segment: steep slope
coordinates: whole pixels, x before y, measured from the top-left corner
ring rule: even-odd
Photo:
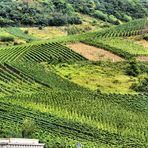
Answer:
[[[116,94],[105,94],[93,92],[83,88],[62,78],[49,69],[42,64],[24,63],[15,63],[12,67],[33,78],[38,81],[51,86],[51,89],[47,88],[47,91],[41,90],[38,86],[38,92],[33,94],[27,94],[22,93],[17,95],[13,93],[4,97],[0,97],[0,133],[0,137],[21,137],[22,128],[24,120],[29,118],[36,122],[36,130],[32,133],[31,137],[41,139],[46,145],[46,147],[54,147],[55,142],[59,143],[55,147],[75,147],[76,143],[81,143],[85,147],[92,148],[90,147],[97,148],[99,144],[102,147],[147,147],[148,133],[147,135],[148,115],[147,116],[148,109],[147,105],[148,100],[148,96],[143,94],[136,95],[124,94],[126,95]]]
[[[68,79],[63,78],[53,70],[55,64],[56,65],[62,69],[72,60],[76,64],[80,60],[82,65],[87,65],[85,59],[61,45],[54,43],[43,44],[20,46],[12,47],[1,50],[0,60],[4,63],[0,66],[0,120],[0,137],[22,137],[24,131],[28,134],[24,137],[33,138],[38,138],[46,144],[46,148],[53,147],[59,148],[60,147],[75,147],[77,143],[81,143],[82,146],[87,148],[109,147],[148,147],[148,136],[147,132],[148,126],[148,94],[127,94],[101,93],[98,88],[95,92],[82,87],[77,84],[70,81],[70,74],[66,76]],[[50,62],[44,63],[46,60],[45,54],[48,53],[54,58],[52,60],[57,61],[57,58],[53,56],[55,53],[49,53],[57,48],[56,53],[61,52],[60,54],[64,59],[63,59],[67,64],[63,64],[57,65],[57,64],[62,62],[61,60],[52,64]],[[35,123],[35,127],[31,133],[27,133],[23,128],[25,120],[30,120]],[[115,71],[115,67],[121,69],[121,65],[113,65],[109,62],[109,68]],[[96,71],[97,75],[103,75],[104,71]],[[106,69],[107,77],[109,77],[113,75]],[[28,50],[29,55],[25,58],[25,54]],[[105,63],[99,63],[105,68]],[[121,83],[117,80],[112,83]],[[69,56],[65,59],[64,57],[67,55],[67,51]],[[125,66],[125,62],[120,64]],[[73,70],[77,68],[75,64]],[[94,77],[91,77],[92,81],[94,81]],[[79,69],[76,74],[79,75]],[[6,65],[6,61],[10,61]],[[90,66],[93,67],[92,62]],[[54,49],[48,47],[54,47]],[[95,66],[98,63],[94,63]]]

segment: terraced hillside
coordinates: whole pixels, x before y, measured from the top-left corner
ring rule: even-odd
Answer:
[[[85,60],[85,58],[84,58],[78,54],[77,54],[68,48],[61,45],[57,43],[46,43],[42,44],[33,44],[25,46],[14,46],[6,48],[1,48],[0,51],[0,62],[6,62],[23,61],[31,61],[40,62],[44,61],[51,62],[62,62],[78,61]]]
[[[62,148],[70,147],[75,148],[79,143],[84,147],[88,148],[125,147],[134,147],[139,148],[148,147],[148,103],[147,84],[148,66],[147,62],[139,62],[132,60],[132,57],[143,56],[147,55],[147,48],[132,41],[128,37],[124,38],[124,36],[137,35],[145,32],[145,25],[132,22],[128,24],[119,26],[118,32],[110,30],[89,33],[71,36],[44,41],[30,43],[30,44],[0,48],[0,124],[0,137],[14,137],[37,138],[45,144],[45,148]],[[94,46],[99,47],[103,50],[116,54],[130,60],[129,61],[123,60],[117,62],[97,60],[93,62],[79,54],[63,44],[71,42],[72,46],[74,41],[81,42]],[[127,26],[130,26],[128,31],[124,31]],[[130,27],[135,24],[135,28]],[[87,46],[84,46],[84,51]]]
[[[82,39],[81,42],[97,47],[102,48],[108,51],[118,55],[124,58],[128,59],[133,57],[146,56],[148,55],[148,48],[134,42],[127,37],[131,36],[142,35],[147,33],[148,31],[148,19],[140,19],[142,20],[137,20],[121,25],[102,31],[93,33],[90,33],[90,35],[88,35],[88,38]]]
[[[0,93],[4,95],[21,94],[23,93],[26,94],[38,92],[38,90],[43,91],[44,91],[48,88],[49,90],[50,86],[39,81],[35,79],[33,78],[35,77],[31,77],[20,71],[5,63],[6,64],[0,64],[0,85],[1,85],[0,89]]]
[[[143,47],[142,45],[135,44],[135,43],[129,40],[122,38],[107,38],[103,39],[89,40],[87,40],[84,41],[82,42],[93,46],[99,47],[111,52],[120,56],[129,59],[127,58],[142,56],[147,56],[148,54],[148,49],[147,47]]]
[[[36,122],[37,129],[32,136],[40,139],[45,142],[47,146],[55,146],[58,142],[60,146],[70,146],[74,147],[76,143],[80,143],[84,146],[93,147],[100,145],[103,147],[110,146],[132,146],[133,144],[139,147],[147,146],[147,95],[137,94],[128,95],[112,94],[105,94],[87,89],[73,83],[60,77],[59,75],[55,74],[53,70],[48,67],[43,63],[35,63],[29,62],[16,63],[10,64],[4,64],[3,66],[11,72],[10,79],[12,75],[19,75],[15,79],[15,84],[20,78],[30,82],[29,90],[25,89],[26,83],[16,83],[20,88],[21,92],[16,92],[16,87],[13,87],[13,93],[11,92],[0,97],[1,106],[0,109],[0,119],[1,117],[0,125],[2,129],[2,134],[6,136],[14,135],[10,131],[16,131],[15,136],[21,136],[21,132],[22,126],[21,126],[26,118],[30,118]],[[52,140],[48,137],[53,137],[53,142]],[[8,82],[7,86],[11,86]],[[32,83],[36,83],[35,87]],[[6,71],[4,76],[7,76]],[[4,94],[4,92],[0,93]]]
[[[54,38],[49,41],[53,42],[64,43],[64,44],[70,42],[78,42],[88,40],[86,39],[90,40],[93,39],[91,40],[103,38],[121,37],[126,37],[140,35],[146,34],[147,31],[148,33],[148,19],[146,18],[143,19],[139,19],[132,21],[120,25],[114,26],[107,28],[91,32],[84,33],[82,34],[72,35],[61,37]]]
[[[116,26],[110,28],[103,31],[99,33],[96,33],[96,37],[118,37],[122,36],[121,37],[131,36],[147,33],[148,31],[148,18],[143,18],[145,19],[140,19],[132,21],[131,22]]]
[[[106,28],[102,30],[91,32],[85,33],[84,35],[80,35],[76,37],[79,38],[79,40],[85,41],[87,38],[88,40],[91,39],[106,38],[119,37],[125,37],[134,36],[138,35],[145,34],[148,32],[148,18],[143,18],[145,19],[139,19],[132,21],[130,21],[130,22],[115,26],[110,27],[106,29]]]
[[[82,142],[83,146],[90,147],[96,147],[99,145],[103,147],[110,146],[116,146],[114,147],[125,145],[123,146],[129,147],[133,146],[133,145],[137,147],[146,147],[147,145],[143,143],[147,141],[146,134],[145,132],[145,135],[141,129],[139,130],[141,131],[135,131],[133,127],[131,127],[131,130],[126,128],[126,132],[125,135],[120,135],[121,132],[124,128],[122,125],[122,130],[121,129],[113,132],[114,127],[112,126],[114,125],[107,125],[107,122],[103,123],[103,118],[100,124],[99,122],[98,123],[98,127],[91,126],[83,123],[77,122],[72,121],[64,119],[64,120],[48,113],[43,113],[39,111],[37,111],[19,106],[13,103],[8,102],[6,98],[6,100],[0,101],[1,105],[0,108],[0,112],[1,112],[0,116],[3,122],[2,121],[0,125],[5,124],[5,129],[6,127],[8,131],[14,128],[13,125],[18,124],[17,128],[19,128],[23,122],[24,117],[28,117],[33,119],[36,121],[38,130],[36,131],[34,136],[40,138],[40,135],[41,136],[47,139],[48,137],[52,137],[55,141],[51,144],[49,140],[49,147],[57,144],[65,147],[70,146],[74,147],[77,142]],[[139,118],[144,120],[140,122],[138,120],[138,124],[139,123],[145,123],[142,128],[146,125],[146,121],[142,118]],[[122,120],[117,122],[118,126],[119,127],[122,121]],[[6,126],[10,123],[11,123],[11,128]],[[138,137],[136,139],[135,134],[138,133]],[[137,128],[141,126],[136,124]],[[81,120],[83,119],[84,121],[84,116]],[[65,142],[68,140],[70,142]],[[76,115],[76,112],[73,114]],[[61,138],[61,143],[59,143],[60,141]],[[100,128],[99,125],[101,126]]]

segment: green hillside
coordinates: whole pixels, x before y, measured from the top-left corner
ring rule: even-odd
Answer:
[[[135,0],[131,1],[125,0],[124,1],[120,0],[97,0],[99,1],[93,0],[28,0],[12,0],[6,1],[8,0],[2,0],[0,3],[0,24],[1,26],[10,25],[30,25],[28,26],[35,25],[44,25],[59,26],[69,24],[80,24],[84,21],[80,14],[85,14],[98,19],[109,22],[113,24],[120,24],[122,20],[122,22],[126,22],[134,19],[141,18],[148,16],[147,5],[146,0],[140,1],[142,0]]]
[[[148,46],[147,35],[148,31],[147,6],[147,0],[97,0],[22,0],[6,0],[0,2],[0,25],[6,27],[0,28],[0,138],[36,138],[45,144],[45,148],[76,148],[79,143],[83,148],[148,148]],[[94,31],[88,29],[86,24],[82,21],[92,21],[91,27],[95,26]],[[61,27],[42,27],[42,25],[66,25]],[[97,27],[96,20],[103,25],[105,27]],[[70,24],[79,24],[84,23],[81,25],[67,25]],[[57,32],[61,35],[54,36]],[[80,33],[77,27],[80,27]],[[54,29],[54,33],[50,30]]]
[[[22,137],[23,125],[26,120],[30,120],[35,123],[35,129],[30,133],[25,130],[25,137],[29,137],[38,138],[47,145],[45,147],[75,147],[76,143],[80,143],[85,147],[91,148],[100,146],[105,147],[109,146],[114,147],[119,147],[123,146],[128,147],[134,146],[139,147],[147,147],[147,111],[147,100],[148,96],[143,94],[109,94],[89,90],[84,88],[65,79],[58,75],[49,67],[48,67],[43,63],[13,63],[12,65],[8,64],[1,65],[1,85],[2,87],[0,101],[1,104],[0,109],[0,126],[1,128],[0,137]],[[120,65],[112,64],[112,70],[115,67],[121,67]]]

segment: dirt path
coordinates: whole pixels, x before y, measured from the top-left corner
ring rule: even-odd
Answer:
[[[148,47],[148,41],[142,40],[141,41],[137,41],[137,43],[145,47]]]
[[[148,56],[141,56],[136,58],[138,59],[136,60],[143,61],[148,61]]]
[[[74,51],[80,54],[89,60],[93,61],[106,60],[110,60],[114,62],[119,61],[124,61],[124,59],[114,54],[103,49],[92,46],[87,45],[82,43],[73,43],[75,44],[70,44],[66,46],[70,48]]]

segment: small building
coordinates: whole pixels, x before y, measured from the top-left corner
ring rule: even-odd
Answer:
[[[40,141],[36,139],[30,139],[16,138],[0,138],[0,148],[44,148],[44,144],[38,142]]]

